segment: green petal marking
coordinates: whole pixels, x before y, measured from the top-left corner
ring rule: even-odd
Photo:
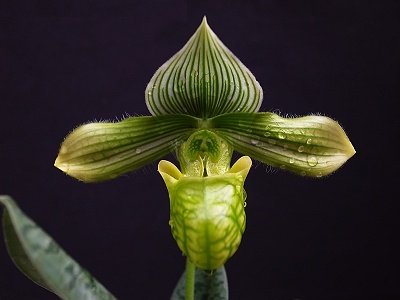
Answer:
[[[65,253],[63,249],[48,235],[27,216],[23,213],[14,201],[9,196],[0,196],[0,203],[6,207],[3,216],[3,230],[8,252],[13,261],[20,270],[30,279],[39,285],[54,293],[63,299],[74,299],[87,300],[91,299],[102,300],[111,300],[116,299],[110,292],[69,256]]]
[[[170,224],[173,235],[179,247],[192,263],[203,270],[214,270],[223,265],[238,249],[245,227],[245,215],[244,208],[245,194],[243,184],[251,165],[251,158],[243,157],[232,167],[233,173],[229,172],[225,174],[206,177],[182,177],[167,161],[161,161],[159,165],[159,171],[167,185],[170,198]]]
[[[207,176],[225,174],[229,169],[233,150],[230,144],[211,131],[203,129],[195,132],[179,147],[178,157],[183,173],[187,176],[203,176],[205,167]]]
[[[198,121],[193,117],[181,115],[170,115],[155,117],[132,117],[116,123],[90,123],[77,128],[67,136],[61,146],[55,165],[64,172],[82,181],[91,182],[107,180],[136,169],[161,158],[178,147],[180,142],[192,132]]]
[[[231,143],[235,150],[243,154],[248,155],[264,163],[294,172],[298,174],[316,177],[327,175],[335,171],[351,157],[355,154],[355,150],[341,126],[335,121],[327,117],[314,115],[296,118],[284,118],[272,113],[233,113],[216,117],[210,121],[215,132]]]
[[[208,25],[205,16],[200,26],[184,47],[159,68],[150,81],[145,91],[146,103],[150,112],[154,115],[177,114],[181,113],[203,118],[210,117],[225,113],[238,111],[249,112],[257,112],[262,102],[262,88],[251,73],[218,38]]]

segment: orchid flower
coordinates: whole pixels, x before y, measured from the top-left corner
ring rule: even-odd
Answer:
[[[194,269],[221,271],[226,262],[238,249],[245,226],[245,200],[244,181],[254,159],[262,163],[304,176],[321,177],[332,173],[345,163],[356,152],[344,131],[338,123],[329,117],[314,115],[292,118],[285,118],[271,112],[259,112],[263,97],[262,88],[254,76],[222,42],[211,29],[204,18],[200,26],[185,45],[156,71],[145,89],[145,100],[151,116],[130,117],[118,122],[102,122],[85,124],[73,130],[62,143],[54,165],[71,176],[85,182],[96,182],[109,180],[163,158],[167,153],[176,153],[180,168],[165,160],[159,162],[158,170],[166,184],[170,200],[170,224],[173,236],[182,252],[187,256],[187,263],[185,295],[187,299],[193,299]],[[234,150],[244,156],[231,166],[231,158]],[[178,288],[175,293],[177,299],[180,292]]]

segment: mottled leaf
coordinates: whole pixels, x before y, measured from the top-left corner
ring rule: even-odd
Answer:
[[[210,117],[225,113],[238,111],[249,112],[257,112],[262,102],[262,88],[251,73],[219,39],[211,29],[204,18],[200,26],[184,47],[159,68],[150,81],[145,91],[146,103],[150,112],[154,115],[177,114],[181,113],[203,118]]]
[[[107,300],[116,299],[110,292],[69,256],[65,252],[57,243],[27,216],[23,213],[14,201],[8,196],[0,196],[0,204],[4,204],[5,208],[3,215],[3,228],[7,249],[10,256],[16,265],[26,276],[39,285],[58,295],[61,299],[82,300]]]
[[[226,272],[223,265],[212,273],[206,272],[200,269],[196,269],[195,280],[195,300],[228,300],[228,284]],[[186,277],[184,272],[177,284],[175,288],[171,297],[171,300],[185,300],[185,291]]]
[[[294,172],[298,174],[316,177],[327,175],[335,171],[351,157],[355,154],[355,150],[341,126],[335,121],[327,117],[313,115],[295,118],[284,118],[272,113],[233,113],[216,117],[210,121],[210,125],[215,131],[232,144],[233,148],[237,151],[269,165]]]
[[[105,122],[85,124],[72,131],[65,139],[60,148],[59,153],[54,165],[69,175],[86,182],[96,182],[111,179],[128,172],[132,171],[161,158],[176,148],[182,140],[190,134],[197,125],[198,119],[189,116],[179,115],[170,115],[154,117],[148,116],[128,118],[120,122],[110,123]]]

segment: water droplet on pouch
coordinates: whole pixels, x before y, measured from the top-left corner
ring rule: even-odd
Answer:
[[[139,154],[143,151],[139,148],[137,148],[135,151],[136,154]]]
[[[301,171],[300,175],[302,176],[306,176],[306,172],[305,171]]]
[[[307,161],[308,165],[312,166],[312,167],[317,165],[318,163],[317,157],[316,157],[312,155],[311,155],[307,157]]]
[[[244,209],[247,205],[247,202],[244,202],[243,205]]]
[[[304,145],[303,147],[302,145],[298,147],[298,152],[303,152],[304,150]]]
[[[311,144],[312,140],[311,138],[308,138],[306,142],[307,144]]]
[[[316,176],[317,177],[319,178],[322,177],[322,172],[318,172]]]
[[[292,158],[290,158],[289,161],[290,164],[293,164],[295,160]]]
[[[268,131],[267,130],[264,134],[265,137],[267,137],[271,136],[271,133]]]

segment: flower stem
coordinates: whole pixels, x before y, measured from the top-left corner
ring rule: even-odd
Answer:
[[[196,268],[195,265],[190,262],[189,258],[187,258],[186,265],[186,280],[185,295],[186,295],[185,299],[188,300],[194,300],[195,282],[195,272]]]

